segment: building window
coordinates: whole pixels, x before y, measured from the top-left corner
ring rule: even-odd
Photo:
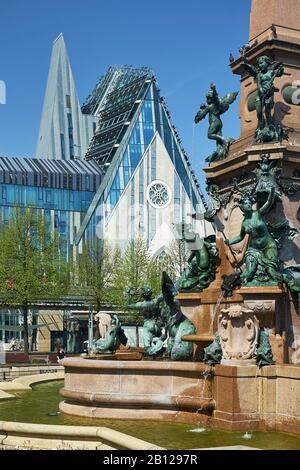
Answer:
[[[61,156],[64,161],[65,159],[65,145],[64,134],[60,134],[61,144]]]
[[[57,213],[55,213],[54,218],[54,228],[58,229],[59,225],[59,217]]]
[[[76,175],[76,189],[79,190],[81,189],[81,177],[80,175]]]
[[[69,113],[67,114],[68,122],[68,129],[69,143],[70,159],[73,160],[74,158],[74,149],[73,132],[73,128],[72,117],[71,113]]]
[[[151,182],[147,189],[147,197],[148,201],[152,207],[159,209],[167,207],[169,205],[171,198],[171,193],[170,189],[167,185],[167,184],[161,181],[157,180],[156,180],[152,182]]]
[[[51,191],[46,191],[46,203],[51,203]]]
[[[68,189],[68,176],[69,175],[65,174],[63,176],[63,188]]]
[[[66,97],[66,106],[67,108],[71,108],[71,99],[70,95],[67,94]]]

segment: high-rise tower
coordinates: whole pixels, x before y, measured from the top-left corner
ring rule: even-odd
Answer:
[[[71,160],[84,158],[89,144],[94,132],[96,124],[96,117],[82,113],[76,90],[75,84],[63,36],[61,33],[53,44],[52,53],[45,96],[36,150],[36,158]]]

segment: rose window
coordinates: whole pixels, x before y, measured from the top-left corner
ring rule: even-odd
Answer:
[[[163,208],[167,206],[169,204],[170,200],[170,191],[167,185],[164,183],[160,181],[154,181],[149,185],[148,190],[148,200],[151,205],[156,208]]]

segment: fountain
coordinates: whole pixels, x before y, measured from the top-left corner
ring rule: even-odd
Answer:
[[[206,103],[200,107],[195,119],[197,123],[209,115],[209,138],[216,141],[218,149],[207,159],[209,166],[204,169],[207,178],[209,201],[204,218],[214,226],[215,236],[202,240],[186,226],[182,226],[182,237],[191,249],[191,256],[187,267],[174,285],[165,272],[162,278],[162,295],[154,299],[147,286],[143,289],[141,301],[135,304],[128,302],[129,307],[140,311],[144,318],[145,360],[94,360],[90,358],[69,358],[64,360],[65,379],[60,410],[67,414],[94,418],[160,420],[193,424],[200,427],[215,426],[225,429],[246,431],[247,439],[252,430],[264,429],[300,433],[300,373],[299,348],[300,324],[299,313],[300,272],[299,201],[300,132],[293,128],[293,138],[288,140],[289,132],[300,116],[299,107],[294,99],[297,87],[291,84],[299,71],[300,31],[294,28],[295,16],[300,23],[300,1],[295,1],[297,8],[285,11],[284,18],[277,19],[281,0],[252,0],[250,45],[236,61],[232,56],[230,65],[233,73],[241,75],[240,109],[241,135],[237,141],[223,137],[221,116],[236,99],[236,92],[220,98],[215,85],[211,86]],[[119,322],[116,318],[112,324],[109,346],[102,338],[94,351],[114,353],[121,339]],[[198,220],[202,214],[193,214]]]

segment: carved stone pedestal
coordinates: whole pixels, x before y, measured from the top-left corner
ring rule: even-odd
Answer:
[[[211,286],[203,292],[182,292],[176,297],[180,302],[182,313],[196,326],[196,334],[183,337],[184,341],[191,341],[194,345],[194,360],[199,361],[203,360],[203,349],[213,342],[214,338],[214,333],[216,330],[214,324],[219,308],[219,302],[222,296],[220,289],[216,289]]]
[[[249,360],[254,364],[254,357],[246,355],[250,350],[250,345],[254,345],[256,332],[261,328],[266,328],[269,333],[269,339],[272,349],[274,360],[277,364],[289,363],[288,352],[285,341],[286,336],[287,314],[289,302],[288,293],[282,288],[275,286],[253,287],[244,287],[234,291],[234,296],[227,298],[222,297],[220,287],[216,283],[202,292],[180,293],[177,297],[180,302],[183,313],[192,321],[196,328],[196,337],[190,338],[194,343],[194,360],[201,360],[204,348],[212,341],[214,333],[220,330],[222,318],[227,318],[227,327],[230,333],[226,348],[222,347],[228,356],[224,356],[224,361],[242,361],[243,366]],[[243,310],[243,316],[239,317],[240,313],[234,314],[237,303]],[[254,333],[253,342],[246,340],[247,348],[243,343],[247,337],[251,338]],[[234,362],[235,366],[242,364]]]
[[[221,363],[225,365],[255,365],[255,361],[256,347],[258,342],[259,330],[259,321],[252,310],[240,304],[232,304],[227,308],[222,309],[218,319],[218,330],[222,352],[222,359]]]

